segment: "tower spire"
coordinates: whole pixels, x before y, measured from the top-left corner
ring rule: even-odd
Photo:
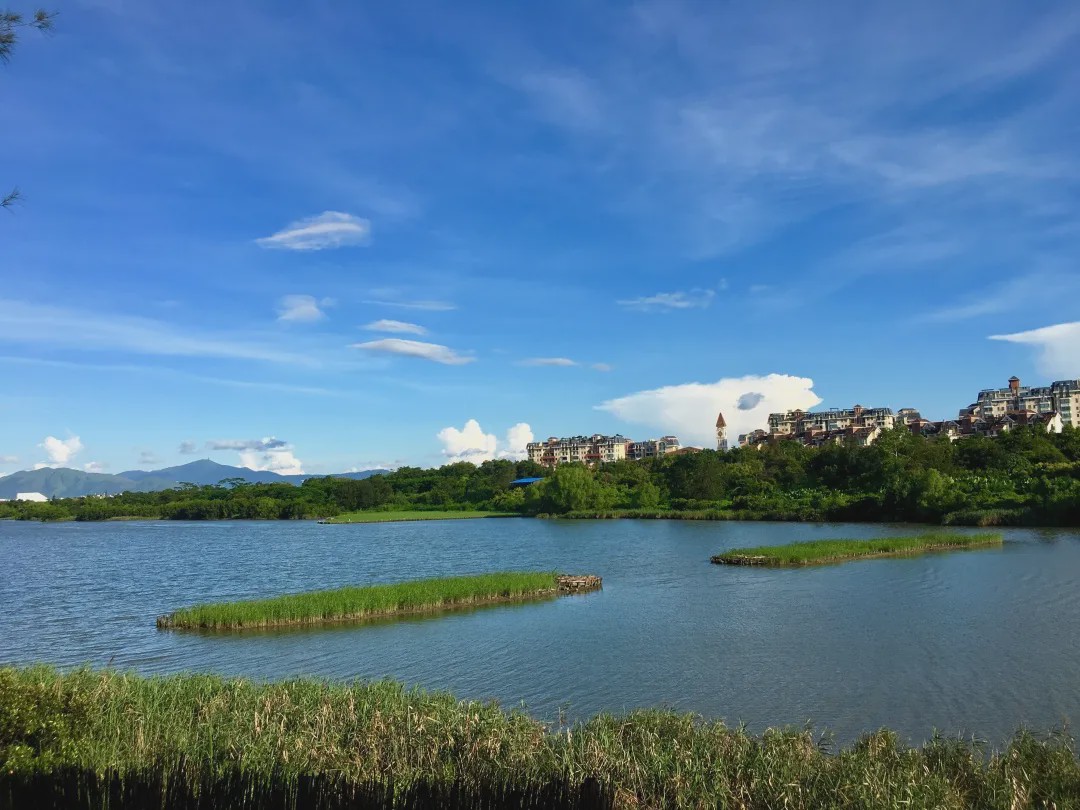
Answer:
[[[728,447],[726,432],[727,428],[726,421],[723,416],[722,412],[719,412],[716,422],[717,450],[721,452],[727,451]]]

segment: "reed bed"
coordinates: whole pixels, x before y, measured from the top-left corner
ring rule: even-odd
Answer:
[[[712,557],[711,561],[716,564],[780,567],[793,567],[840,562],[857,559],[914,555],[924,553],[1003,545],[1002,535],[993,533],[971,534],[960,534],[945,532],[930,532],[915,536],[871,539],[867,540],[834,539],[781,545],[734,549]]]
[[[157,620],[158,627],[164,629],[193,629],[226,630],[334,622],[447,609],[503,601],[554,596],[558,590],[555,572],[499,572],[479,575],[423,579],[364,587],[350,587],[286,595],[266,599],[202,604],[178,610]]]
[[[971,741],[936,736],[920,747],[905,746],[890,730],[876,731],[837,751],[809,729],[767,731],[759,736],[687,715],[649,709],[622,716],[601,715],[576,725],[548,727],[524,713],[387,682],[334,684],[309,679],[264,683],[199,674],[148,678],[109,671],[80,670],[67,673],[38,667],[0,669],[0,798],[5,786],[69,778],[72,771],[136,775],[161,767],[183,783],[195,785],[237,772],[287,785],[310,779],[334,779],[357,785],[392,785],[395,796],[415,785],[581,785],[593,779],[619,807],[856,808],[919,810],[923,808],[1009,810],[1080,808],[1080,768],[1074,739],[1061,732],[1043,736],[1021,731],[997,751]]]

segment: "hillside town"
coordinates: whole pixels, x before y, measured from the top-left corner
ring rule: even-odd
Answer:
[[[818,447],[831,443],[850,443],[860,446],[870,446],[886,431],[901,427],[925,437],[942,437],[952,441],[975,436],[993,437],[1019,427],[1035,427],[1050,433],[1060,433],[1066,425],[1080,429],[1080,379],[1056,381],[1045,387],[1024,387],[1018,377],[1012,376],[1004,388],[985,389],[977,393],[976,401],[960,409],[956,418],[938,421],[927,420],[916,408],[904,407],[895,412],[889,407],[866,407],[857,404],[847,409],[834,408],[821,411],[794,410],[769,414],[767,428],[738,435],[738,447],[759,448],[782,441],[796,441],[806,446]],[[639,460],[681,453],[699,452],[699,448],[682,446],[675,435],[637,442],[621,435],[595,435],[554,438],[527,444],[528,459],[546,467],[575,462],[591,465],[626,460]],[[720,412],[716,420],[716,450],[728,451],[727,422]]]

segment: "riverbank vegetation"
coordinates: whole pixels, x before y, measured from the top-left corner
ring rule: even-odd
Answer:
[[[124,774],[152,768],[171,770],[175,779],[190,783],[235,769],[254,779],[290,781],[330,779],[356,784],[392,784],[398,792],[413,784],[570,781],[599,780],[622,807],[861,808],[918,810],[922,808],[1076,808],[1080,794],[1080,766],[1074,741],[1063,733],[1045,736],[1021,732],[994,752],[973,741],[935,737],[920,747],[904,745],[895,733],[882,729],[838,750],[810,730],[772,730],[760,735],[670,711],[638,710],[624,716],[601,715],[573,726],[547,726],[521,711],[406,687],[389,681],[335,685],[309,679],[271,683],[197,675],[146,678],[108,671],[79,670],[62,674],[52,668],[0,669],[0,803],[7,785],[76,769]]]
[[[647,517],[829,521],[902,521],[947,525],[1000,526],[1021,525],[1080,526],[1080,432],[1068,427],[1057,436],[1022,427],[995,438],[927,439],[902,429],[886,432],[871,447],[837,444],[812,449],[788,440],[759,450],[739,448],[723,454],[709,450],[635,462],[626,460],[592,469],[568,464],[550,472],[528,461],[490,460],[478,466],[464,461],[432,470],[408,467],[359,481],[339,478],[308,479],[303,485],[225,483],[215,487],[184,486],[164,492],[128,493],[109,498],[80,498],[40,503],[0,503],[0,518],[102,520],[128,516],[184,520],[325,518],[357,512],[379,519],[390,513],[486,512],[573,517]],[[544,480],[526,487],[510,487],[514,479],[538,476]]]
[[[793,567],[833,563],[864,558],[907,556],[931,552],[977,548],[1002,545],[1003,537],[996,533],[962,534],[946,532],[931,532],[915,536],[905,537],[879,538],[867,540],[837,539],[803,542],[777,546],[765,546],[732,549],[712,557],[712,562],[718,564],[775,567]]]
[[[430,510],[426,511],[413,510],[409,511],[357,511],[349,512],[325,519],[324,523],[335,524],[390,522],[407,522],[412,521],[470,519],[500,517],[518,517],[520,513],[467,510],[454,511],[450,510]]]
[[[203,604],[179,610],[158,619],[159,628],[229,630],[305,624],[315,624],[449,609],[502,601],[555,596],[558,588],[557,575],[553,572],[500,572],[488,574],[425,579],[363,587],[350,587],[286,595],[265,599]]]

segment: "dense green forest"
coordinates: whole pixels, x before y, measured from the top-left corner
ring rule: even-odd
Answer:
[[[548,472],[530,462],[489,461],[477,466],[463,461],[432,470],[410,467],[359,481],[339,478],[310,479],[301,486],[224,481],[216,486],[185,486],[161,492],[124,494],[109,498],[73,498],[40,504],[0,503],[0,518],[99,520],[124,517],[179,519],[296,519],[326,517],[357,510],[478,509],[534,515],[584,517],[630,516],[735,519],[898,521],[978,525],[1080,525],[1080,432],[1069,428],[1057,436],[1022,428],[995,438],[971,438],[952,443],[945,439],[926,439],[900,429],[884,434],[873,446],[833,445],[811,449],[794,442],[781,442],[760,450],[739,448],[725,453],[710,451],[603,465],[595,470],[572,464]],[[546,476],[543,481],[526,488],[510,489],[510,481],[526,476]]]

